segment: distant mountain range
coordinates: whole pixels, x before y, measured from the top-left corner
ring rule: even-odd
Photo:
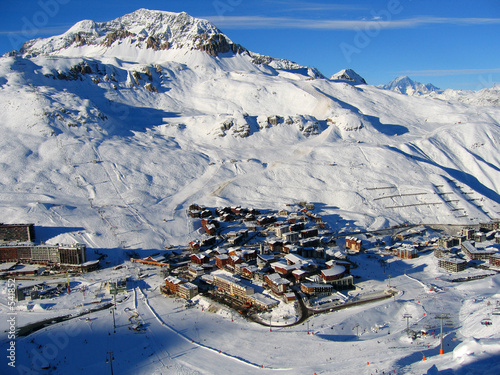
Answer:
[[[393,91],[410,96],[424,96],[449,101],[456,101],[478,106],[500,106],[500,86],[496,85],[491,88],[485,88],[477,91],[469,90],[456,90],[450,89],[442,90],[431,84],[424,84],[414,81],[407,76],[401,76],[385,85],[378,86],[379,88]]]
[[[429,83],[425,84],[411,80],[408,76],[400,76],[395,79],[387,84],[379,86],[377,86],[383,89],[390,90],[403,94],[411,96],[415,96],[424,95],[431,93],[440,93],[444,91]]]

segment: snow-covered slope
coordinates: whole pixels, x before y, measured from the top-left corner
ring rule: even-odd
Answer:
[[[438,93],[442,92],[442,90],[429,83],[425,84],[411,80],[408,76],[400,76],[385,85],[378,86],[383,89],[390,90],[403,94],[413,96],[417,96],[424,95],[432,93]]]
[[[159,249],[168,244],[185,244],[198,235],[184,211],[192,201],[207,205],[238,204],[260,208],[280,208],[284,204],[303,200],[321,203],[321,213],[334,229],[361,227],[378,228],[402,222],[467,223],[487,220],[499,215],[500,187],[499,169],[500,109],[488,107],[483,111],[463,103],[407,96],[370,86],[327,80],[316,70],[250,52],[238,46],[209,23],[181,14],[141,10],[104,24],[83,20],[61,36],[28,42],[20,53],[0,58],[0,125],[3,136],[0,140],[0,198],[3,222],[34,222],[37,226],[62,228],[58,237],[49,229],[43,239],[58,242],[78,241],[97,248]]]
[[[485,88],[477,91],[457,90],[453,90],[449,89],[445,90],[442,94],[435,96],[439,99],[453,101],[453,100],[472,105],[481,106],[500,106],[500,85],[496,85],[491,88]]]

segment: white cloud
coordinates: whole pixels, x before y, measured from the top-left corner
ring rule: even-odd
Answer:
[[[485,25],[500,24],[500,18],[448,18],[442,17],[422,16],[397,20],[383,20],[379,19],[367,20],[323,20],[287,17],[245,16],[224,16],[220,17],[205,17],[214,22],[218,27],[230,29],[285,29],[289,28],[335,30],[356,30],[371,27],[375,27],[383,29],[396,29],[413,28],[430,24],[478,25]]]
[[[418,76],[456,76],[460,75],[481,74],[496,73],[500,73],[500,68],[493,68],[489,69],[458,69],[436,70],[409,70],[400,72],[400,73],[409,75]]]

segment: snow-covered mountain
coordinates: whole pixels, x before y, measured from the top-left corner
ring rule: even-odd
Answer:
[[[431,93],[440,93],[444,90],[442,90],[429,83],[427,84],[423,84],[419,82],[414,81],[407,76],[400,76],[385,85],[379,86],[380,88],[397,92],[406,95],[412,96],[416,96],[425,95]]]
[[[405,95],[414,96],[421,96],[438,99],[446,101],[454,101],[468,104],[476,106],[500,106],[500,86],[496,85],[491,88],[485,88],[477,91],[471,90],[456,90],[450,89],[442,90],[429,83],[430,84],[423,84],[412,80],[406,76],[401,76],[385,85],[377,86],[380,88],[387,90],[391,90]]]
[[[352,230],[357,227],[378,228],[403,222],[472,223],[500,215],[499,177],[500,108],[486,107],[482,110],[465,103],[402,95],[368,85],[354,85],[324,78],[317,70],[249,51],[232,41],[209,22],[192,18],[188,14],[141,10],[108,22],[81,21],[62,35],[27,42],[19,52],[0,57],[0,129],[0,198],[3,222],[33,222],[42,229],[41,239],[56,242],[79,241],[96,248],[160,249],[167,244],[185,244],[198,236],[197,228],[184,212],[191,202],[213,206],[238,204],[260,208],[280,208],[285,204],[298,201],[318,202],[321,214],[334,230]]]
[[[355,85],[361,84],[365,84],[367,83],[363,77],[362,77],[353,70],[351,69],[343,69],[330,77],[330,80],[335,81],[342,81],[351,83]]]

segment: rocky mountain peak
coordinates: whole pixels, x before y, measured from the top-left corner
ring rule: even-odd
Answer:
[[[103,52],[112,47],[127,43],[132,47],[157,50],[177,49],[200,50],[214,56],[223,53],[240,53],[246,50],[242,47],[234,43],[215,26],[210,21],[194,18],[184,12],[176,13],[143,9],[139,10],[107,22],[95,22],[91,20],[84,20],[77,23],[62,35],[32,40],[25,43],[19,52],[25,55],[74,54],[76,48],[86,47],[97,48],[103,48]]]

